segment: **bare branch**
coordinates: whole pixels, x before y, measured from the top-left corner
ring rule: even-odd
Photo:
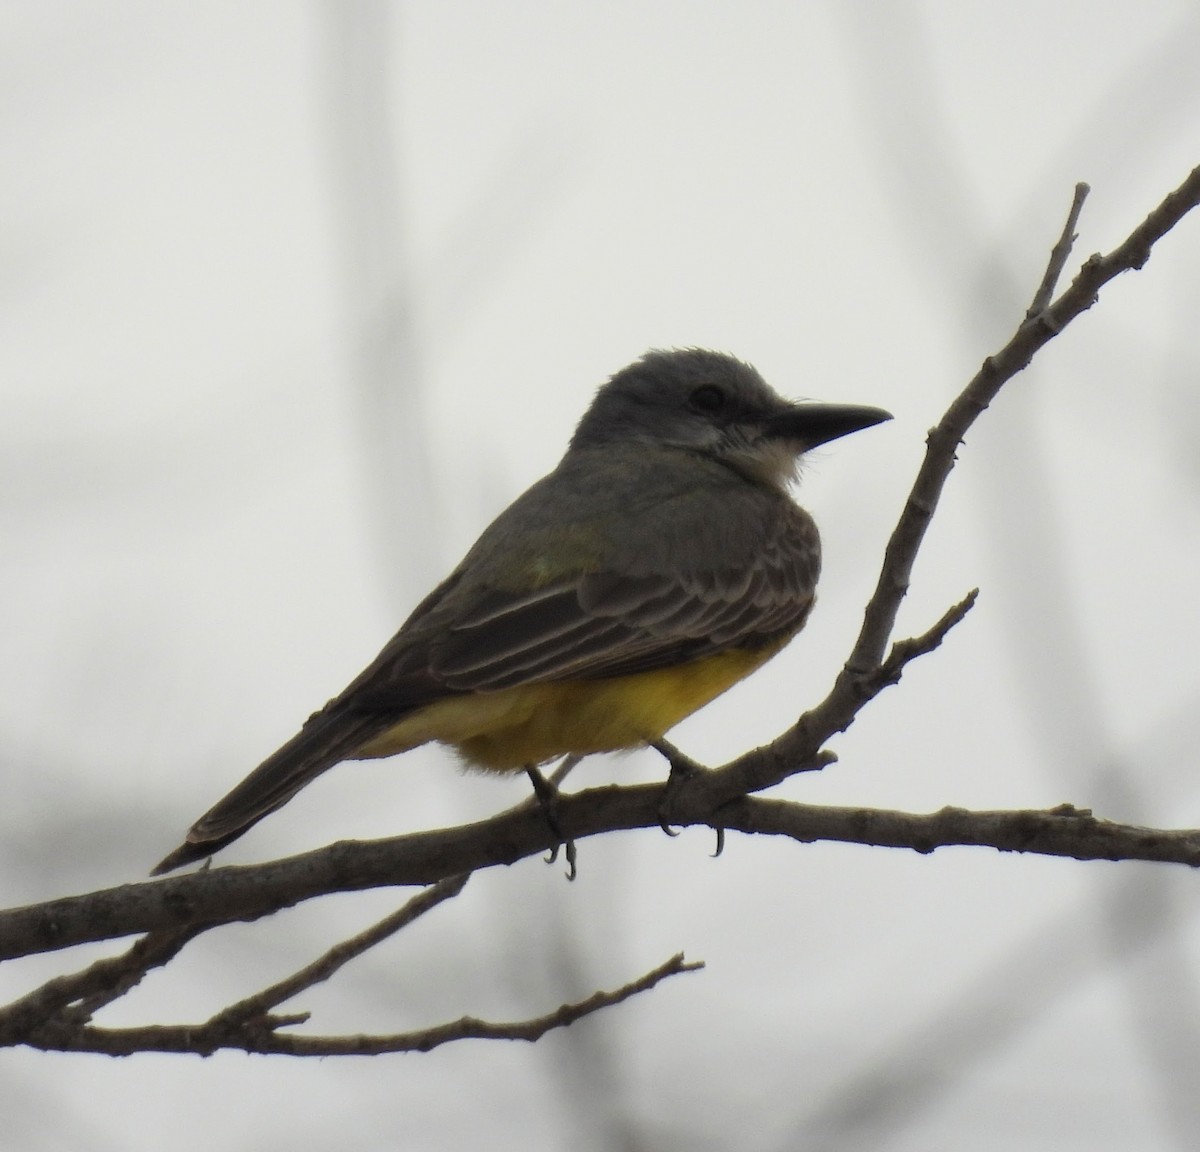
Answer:
[[[0,1044],[17,1044],[49,1021],[78,1025],[88,1023],[94,1014],[135,987],[149,970],[167,964],[186,944],[213,925],[203,922],[176,929],[162,929],[148,933],[121,956],[98,961],[76,974],[53,979],[0,1011]],[[345,963],[407,926],[421,915],[462,891],[470,875],[461,875],[444,880],[409,900],[404,906],[369,929],[332,948],[319,959],[288,978],[228,1008],[209,1021],[207,1027],[226,1030],[251,1019],[265,1016],[269,1009],[334,974]]]
[[[1091,189],[1085,182],[1076,183],[1072,204],[1062,234],[1052,250],[1046,271],[1026,315],[1027,323],[1040,317],[1050,303],[1077,236],[1075,231],[1084,202]]]
[[[255,866],[229,866],[118,887],[0,912],[0,960],[133,934],[257,919],[316,896],[333,892],[431,884],[497,864],[508,864],[553,848],[554,836],[539,810],[513,810],[477,824],[409,835],[376,842],[392,846],[384,857],[361,857],[365,844],[349,841],[286,859]]]
[[[413,897],[399,909],[362,932],[330,949],[315,961],[283,980],[225,1009],[210,1019],[205,1027],[220,1032],[226,1032],[255,1020],[266,1018],[268,1011],[301,992],[329,978],[348,962],[393,935],[441,903],[458,895],[466,885],[470,874],[463,874],[440,882]]]
[[[865,686],[872,697],[885,686],[898,683],[907,664],[917,657],[929,654],[941,645],[949,631],[963,620],[976,603],[980,590],[976,588],[972,590],[959,602],[951,607],[934,625],[921,635],[895,642],[887,658]]]
[[[903,596],[907,590],[917,552],[955,460],[955,452],[972,424],[993,400],[1003,385],[1027,366],[1035,353],[1094,303],[1101,288],[1122,272],[1143,267],[1154,244],[1200,201],[1200,167],[1196,168],[1176,191],[1172,192],[1120,246],[1107,256],[1091,256],[1068,289],[1039,315],[1043,322],[1022,325],[1004,348],[988,359],[929,435],[927,453],[900,521],[888,545],[880,579],[847,671],[872,669],[879,664]]]
[[[218,1017],[204,1025],[107,1029],[91,1027],[76,1028],[56,1022],[41,1029],[25,1043],[44,1050],[87,1051],[117,1056],[152,1051],[208,1055],[223,1048],[250,1052],[308,1056],[363,1055],[428,1050],[463,1038],[535,1041],[549,1031],[571,1025],[579,1019],[622,1002],[653,987],[668,977],[703,969],[703,962],[687,962],[679,953],[660,966],[613,991],[599,991],[581,1002],[567,1003],[545,1015],[524,1021],[495,1023],[467,1016],[429,1029],[385,1035],[303,1036],[277,1031],[281,1027],[304,1021],[304,1016],[275,1017],[265,1016],[243,1022],[233,1030],[213,1026]]]
[[[1008,381],[1026,367],[1036,352],[1097,300],[1100,288],[1122,272],[1143,267],[1154,245],[1200,202],[1200,170],[1199,166],[1108,256],[1094,255],[1086,261],[1068,289],[1030,321],[1022,323],[1007,344],[985,362],[928,435],[926,453],[898,523],[889,540],[877,585],[864,613],[863,624],[851,655],[826,699],[801,717],[794,728],[765,748],[756,749],[714,772],[689,780],[676,799],[684,803],[683,792],[702,791],[714,806],[775,785],[789,775],[821,766],[820,748],[831,736],[850,727],[861,708],[889,682],[880,673],[902,600],[908,589],[917,554],[967,431]],[[1052,254],[1047,276],[1056,282],[1057,254]],[[1067,227],[1073,230],[1077,215],[1074,203]],[[1081,204],[1083,197],[1077,188],[1076,201]]]
[[[1090,811],[1066,804],[1047,810],[974,811],[950,806],[927,815],[876,809],[804,805],[749,796],[724,807],[719,815],[724,827],[747,833],[783,835],[804,843],[820,840],[907,849],[926,854],[947,845],[989,847],[1001,851],[1067,857],[1079,860],[1137,860],[1180,863],[1200,868],[1200,830],[1163,830],[1111,822],[1095,817]]]
[[[229,867],[123,887],[0,914],[0,924],[9,956],[44,950],[44,920],[60,920],[59,946],[160,928],[165,923],[177,923],[183,909],[193,909],[211,926],[212,909],[226,903],[225,920],[252,919],[322,894],[413,883],[412,875],[429,871],[431,857],[459,875],[463,860],[499,864],[545,852],[554,834],[537,817],[505,815],[473,826],[364,842],[343,842],[281,861],[255,866]],[[560,797],[559,819],[564,832],[579,840],[613,831],[660,827],[663,784],[597,788]],[[1105,830],[1103,847],[1081,853],[1080,859],[1124,857],[1194,865],[1200,863],[1199,832],[1154,830],[1096,821]],[[910,816],[912,835],[877,835],[863,824],[862,810],[849,817],[841,809],[834,809],[819,838],[924,851],[929,835],[926,817]],[[725,801],[717,812],[706,787],[720,772],[705,772],[672,809],[672,820],[683,824],[720,825],[740,831],[736,816],[744,800]],[[959,843],[1013,850],[1012,827],[997,824],[993,814],[963,815],[967,829]],[[1065,852],[1034,839],[1021,850],[1061,855]],[[820,809],[812,809],[804,818],[817,821]]]
[[[77,973],[55,978],[0,1010],[0,1046],[22,1043],[33,1030],[50,1018],[69,1018],[78,1023],[87,1022],[95,1011],[128,992],[153,968],[163,966],[175,957],[189,941],[208,929],[209,925],[200,922],[190,925],[150,932],[120,956],[101,959]]]

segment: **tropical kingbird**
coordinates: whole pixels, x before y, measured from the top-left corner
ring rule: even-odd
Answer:
[[[184,844],[158,864],[155,875],[213,854],[288,800],[315,777],[343,760],[391,756],[434,740],[452,746],[467,767],[498,773],[528,770],[561,756],[629,749],[660,741],[668,730],[774,656],[802,628],[811,608],[820,565],[820,541],[813,519],[788,494],[802,452],[891,418],[881,408],[784,401],[749,364],[722,353],[687,349],[650,352],[600,387],[557,467],[498,515],[454,571],[417,608],[368,668],[191,827]]]

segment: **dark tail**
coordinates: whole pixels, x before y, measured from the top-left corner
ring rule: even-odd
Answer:
[[[150,875],[159,875],[211,855],[235,840],[261,819],[284,804],[313,779],[337,763],[350,757],[368,741],[395,722],[395,718],[385,719],[376,714],[356,714],[334,706],[313,715],[299,733],[270,756],[193,825],[181,846],[162,860]]]

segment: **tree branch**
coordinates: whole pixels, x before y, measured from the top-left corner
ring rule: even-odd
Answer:
[[[1096,301],[1101,288],[1122,272],[1143,268],[1154,245],[1200,202],[1200,165],[1108,256],[1094,255],[1087,260],[1067,290],[1037,314],[1024,320],[1006,345],[987,359],[927,436],[926,453],[899,520],[889,540],[876,588],[865,610],[863,624],[851,655],[826,698],[800,718],[793,728],[766,747],[757,749],[710,773],[690,779],[673,799],[672,820],[676,819],[676,808],[709,803],[715,808],[742,795],[770,788],[792,774],[824,767],[820,748],[831,736],[848,728],[864,705],[891,681],[881,675],[886,650],[924,537],[967,431],[995,398],[1002,386],[1025,368],[1039,350]],[[1034,303],[1038,303],[1045,287],[1057,284],[1059,262],[1065,262],[1069,241],[1059,238]],[[1078,185],[1063,237],[1073,233],[1083,195]]]
[[[207,1027],[219,1034],[232,1032],[246,1027],[255,1021],[266,1020],[271,1009],[309,988],[328,979],[347,963],[396,933],[439,904],[458,895],[471,877],[469,873],[449,878],[431,886],[409,900],[398,910],[361,933],[333,947],[315,961],[283,980],[223,1010],[210,1020]]]
[[[1000,851],[1066,857],[1078,860],[1137,860],[1178,863],[1200,868],[1200,829],[1164,830],[1117,823],[1097,818],[1090,811],[1066,804],[1047,810],[972,811],[952,806],[927,814],[864,808],[817,806],[747,796],[724,807],[719,815],[724,827],[749,834],[782,835],[801,842],[830,841],[894,848],[907,848],[925,855],[946,846],[990,847]]]
[[[465,1039],[489,1039],[535,1041],[549,1031],[571,1025],[579,1019],[622,1002],[653,987],[668,977],[703,969],[703,963],[688,963],[680,953],[646,974],[614,990],[597,992],[583,1001],[564,1004],[549,1014],[523,1021],[495,1023],[467,1016],[452,1022],[423,1030],[383,1035],[326,1036],[298,1035],[278,1031],[282,1027],[303,1022],[307,1016],[261,1016],[230,1023],[223,1012],[205,1024],[194,1026],[158,1026],[111,1029],[72,1026],[56,1021],[39,1028],[24,1043],[43,1050],[84,1051],[115,1055],[151,1051],[210,1055],[219,1049],[235,1049],[251,1053],[308,1056],[363,1055],[430,1050],[448,1042]]]
[[[206,928],[220,921],[252,920],[319,895],[425,882],[435,859],[453,875],[541,854],[554,838],[542,819],[505,815],[472,826],[371,841],[346,841],[283,860],[255,866],[234,866],[111,889],[0,914],[0,938],[6,958],[45,950],[46,924],[58,925],[58,947],[174,927],[181,915],[199,915]],[[1069,822],[1049,825],[1055,837],[1021,841],[1030,813],[1013,812],[1009,824],[997,819],[1002,814],[957,810],[960,838],[943,841],[1087,859],[1143,859],[1197,866],[1200,832],[1156,830],[1081,817],[1074,809],[1053,810],[1051,816],[1071,815]],[[604,786],[560,797],[559,819],[563,832],[579,840],[616,831],[659,827],[664,785]],[[884,813],[888,822],[876,826],[865,816],[871,810],[794,806],[785,809],[802,815],[806,834],[795,837],[928,851],[931,817],[902,813]],[[776,809],[757,807],[772,802],[745,796],[724,804],[716,814],[706,811],[683,820],[687,824],[722,826],[736,831],[765,832],[775,829],[744,822]]]
[[[1038,319],[1049,305],[1077,237],[1075,231],[1084,202],[1090,191],[1089,185],[1082,182],[1076,184],[1072,204],[1060,238],[1051,251],[1047,268],[1026,315],[1026,322]]]
[[[74,1024],[86,1022],[94,1011],[128,992],[153,968],[163,966],[175,957],[189,941],[205,931],[209,925],[196,923],[180,927],[151,932],[138,941],[122,955],[99,960],[77,973],[55,978],[0,1010],[0,1047],[21,1043],[46,1020],[69,1017]],[[116,934],[121,937],[129,933],[122,931]]]

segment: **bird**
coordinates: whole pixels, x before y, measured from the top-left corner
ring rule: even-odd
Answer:
[[[154,876],[210,856],[238,838],[322,773],[344,760],[390,757],[433,741],[452,747],[465,767],[489,773],[529,772],[537,790],[540,767],[557,759],[664,744],[666,732],[772,658],[804,627],[812,607],[821,564],[820,538],[815,523],[790,495],[802,455],[815,447],[892,418],[877,407],[786,400],[749,364],[729,354],[691,347],[650,351],[599,386],[557,466],[500,513],[455,568],[418,606],[365,670],[190,827],[183,844],[155,866]]]

